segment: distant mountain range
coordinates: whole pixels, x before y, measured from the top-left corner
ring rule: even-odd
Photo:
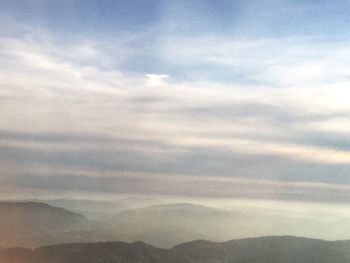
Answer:
[[[230,239],[232,236],[225,236],[222,228],[223,224],[227,225],[228,221],[234,224],[233,218],[235,213],[219,209],[204,206],[185,203],[178,203],[174,204],[170,204],[156,205],[144,208],[121,211],[105,223],[116,231],[128,241],[142,240],[148,243],[159,247],[168,248],[180,243],[197,239],[224,240]]]
[[[156,246],[168,248],[180,243],[197,239],[213,239],[213,224],[229,216],[229,212],[223,210],[197,205],[184,203],[160,205],[155,205],[144,208],[123,210],[114,214],[114,217],[106,211],[107,217],[103,220],[97,221],[88,219],[84,216],[75,212],[72,212],[64,208],[59,208],[44,203],[32,202],[0,202],[0,246],[5,247],[21,246],[30,247],[42,246],[60,243],[75,242],[90,242],[120,240],[127,241],[131,241],[142,240]]]
[[[0,202],[0,247],[6,248],[13,247],[37,247],[65,243],[121,241],[130,242],[141,240],[153,246],[161,248],[171,248],[178,244],[199,239],[211,240],[217,242],[233,239],[256,236],[286,235],[316,237],[323,239],[322,235],[331,237],[332,232],[336,234],[343,228],[337,228],[337,224],[330,228],[328,221],[302,220],[282,216],[256,214],[248,214],[238,211],[227,210],[187,203],[179,203],[150,205],[154,200],[125,199],[104,203],[100,201],[92,202],[81,200],[72,201],[66,200],[55,200],[51,202],[79,209],[83,211],[96,211],[100,214],[98,220],[88,215],[70,211],[66,208],[61,208],[39,202]],[[122,207],[134,207],[122,210],[118,210]],[[105,210],[105,217],[102,216]]]
[[[350,262],[350,241],[327,241],[289,236],[273,236],[266,237],[242,239],[219,243],[212,242],[201,240],[180,244],[170,249],[163,249],[157,248],[140,241],[132,243],[118,242],[96,243],[81,243],[57,245],[39,248],[33,250],[21,248],[6,249],[0,250],[0,262],[5,263],[314,263],[346,263]]]
[[[61,207],[84,215],[93,220],[103,220],[114,215],[119,212],[130,209],[136,209],[150,206],[156,204],[162,203],[162,200],[160,199],[148,197],[129,197],[113,200],[91,200],[69,199],[48,199],[46,200],[34,199],[30,201],[37,202],[43,202],[56,207]]]

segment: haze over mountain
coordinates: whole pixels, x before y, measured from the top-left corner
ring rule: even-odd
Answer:
[[[0,205],[0,230],[2,234],[0,238],[0,245],[8,247],[15,246],[27,246],[32,247],[58,243],[77,242],[119,240],[130,241],[143,240],[162,247],[170,247],[182,242],[189,241],[201,238],[216,239],[220,235],[220,231],[213,229],[213,224],[222,223],[222,219],[231,214],[223,210],[197,205],[183,203],[179,204],[157,205],[139,209],[128,210],[117,212],[112,216],[107,212],[103,221],[92,221],[77,213],[61,208],[54,207],[43,203],[29,202],[2,202]]]
[[[199,239],[205,239],[219,242],[239,238],[272,235],[295,235],[313,238],[325,238],[329,237],[346,239],[348,235],[348,223],[346,217],[333,219],[331,213],[328,218],[315,213],[315,217],[300,218],[296,212],[293,215],[273,210],[263,213],[255,208],[251,211],[247,210],[216,208],[197,204],[185,203],[173,203],[154,205],[133,209],[111,211],[107,209],[110,205],[115,206],[114,202],[98,205],[101,201],[92,204],[97,206],[99,220],[90,220],[75,212],[41,203],[29,202],[0,202],[0,230],[2,234],[0,238],[0,246],[7,247],[21,246],[30,247],[36,247],[60,243],[112,241],[116,240],[130,242],[141,240],[156,247],[169,248],[181,243]],[[106,209],[106,214],[102,213],[102,208]],[[140,200],[136,199],[136,203],[141,204]],[[80,204],[85,202],[76,201]],[[329,228],[330,223],[333,227]]]
[[[112,228],[117,230],[129,241],[142,240],[156,246],[168,248],[182,242],[198,239],[216,239],[222,240],[220,227],[213,227],[219,223],[222,223],[230,217],[230,212],[219,209],[212,208],[204,206],[185,203],[178,203],[174,204],[156,205],[144,208],[122,211],[117,214],[107,222]],[[233,220],[230,224],[236,224]]]
[[[255,262],[264,263],[269,263],[273,262],[280,263],[309,263],[313,262],[322,263],[348,263],[350,260],[350,241],[339,241],[333,242],[288,236],[274,236],[272,237],[251,238],[218,243],[201,240],[181,244],[170,249],[159,249],[140,241],[132,243],[117,242],[99,243],[89,243],[67,244],[44,247],[32,250],[18,248],[14,249],[0,250],[0,261],[6,263],[120,263],[229,263],[251,263]]]
[[[131,209],[135,209],[150,206],[155,204],[159,204],[166,201],[162,200],[162,198],[156,198],[148,197],[142,196],[144,197],[131,197],[117,198],[114,200],[105,200],[83,199],[34,199],[33,201],[45,202],[53,206],[60,207],[82,214],[88,218],[94,220],[106,220],[106,218],[111,217],[117,213],[124,210]]]
[[[158,247],[168,248],[180,243],[197,239],[206,239],[216,241],[224,241],[236,238],[250,237],[272,235],[294,235],[318,238],[346,239],[349,235],[348,230],[349,225],[346,221],[346,217],[332,218],[330,213],[330,218],[326,217],[321,217],[316,212],[314,217],[304,218],[296,212],[292,214],[281,211],[268,210],[264,207],[260,210],[256,209],[252,210],[242,209],[221,209],[196,204],[184,203],[168,204],[156,205],[148,207],[123,211],[119,212],[112,218],[106,221],[106,224],[119,234],[122,240],[131,241],[141,240]],[[333,227],[329,228],[330,223]]]
[[[33,247],[66,242],[72,242],[114,240],[117,238],[101,231],[96,223],[88,220],[84,216],[67,210],[62,208],[53,207],[44,203],[28,202],[0,202],[0,246],[5,247],[22,246],[29,247]]]

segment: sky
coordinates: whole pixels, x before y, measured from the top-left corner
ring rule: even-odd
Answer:
[[[316,202],[346,203],[350,201],[350,103],[350,33],[349,1],[309,1],[275,0],[221,1],[91,0],[0,0],[0,198],[35,196],[80,196],[85,195],[108,196],[123,194],[172,196],[202,198],[240,198]]]

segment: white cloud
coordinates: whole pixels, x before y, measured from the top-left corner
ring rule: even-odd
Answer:
[[[243,39],[239,39],[228,36],[214,35],[195,37],[170,36],[164,35],[159,45],[162,58],[169,63],[185,67],[189,71],[198,71],[198,79],[202,73],[202,78],[207,75],[212,76],[229,73],[240,76],[246,82],[253,81],[267,85],[291,86],[295,89],[299,89],[303,86],[317,86],[344,81],[349,75],[347,68],[349,61],[349,40],[332,40],[319,37],[299,37]]]
[[[106,56],[110,49],[91,39],[64,47],[50,38],[44,36],[28,38],[19,36],[11,37],[1,36],[0,41],[0,86],[0,130],[40,133],[88,133],[134,141],[128,144],[109,143],[103,146],[109,150],[120,150],[153,155],[155,160],[165,158],[169,163],[195,148],[210,149],[214,152],[218,150],[226,150],[235,154],[266,156],[273,156],[286,160],[324,165],[350,164],[350,152],[345,149],[340,149],[314,144],[309,145],[298,141],[298,134],[312,131],[325,132],[350,130],[347,81],[348,48],[341,42],[318,44],[316,39],[271,39],[234,41],[228,38],[209,37],[198,39],[181,39],[167,38],[162,42],[159,56],[165,63],[184,68],[190,72],[199,72],[202,65],[212,65],[220,70],[240,70],[247,76],[259,81],[261,85],[230,83],[222,84],[206,79],[205,72],[201,79],[196,77],[190,80],[179,80],[166,74],[147,74],[131,73],[109,63],[114,58]],[[47,148],[56,151],[66,149],[100,150],[98,143],[68,144],[13,142],[0,141],[1,146],[40,150]],[[33,167],[23,164],[23,172]],[[141,144],[151,140],[153,144]],[[326,118],[324,114],[335,115]],[[13,165],[6,162],[6,167]]]
[[[169,77],[168,75],[164,74],[146,74],[146,80],[147,78],[146,85],[153,86],[162,86],[166,84],[166,79],[170,78]]]

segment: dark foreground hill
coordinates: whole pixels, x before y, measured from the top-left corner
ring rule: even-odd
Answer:
[[[221,243],[217,243],[206,241],[195,241],[179,245],[171,249],[159,249],[142,242],[127,243],[123,242],[91,243],[68,244],[45,247],[32,250],[19,248],[0,250],[0,262],[5,263],[180,263],[290,263],[350,263],[350,242],[346,241],[337,241],[333,242],[327,241],[286,236],[276,237],[270,237],[252,238],[236,240]]]

